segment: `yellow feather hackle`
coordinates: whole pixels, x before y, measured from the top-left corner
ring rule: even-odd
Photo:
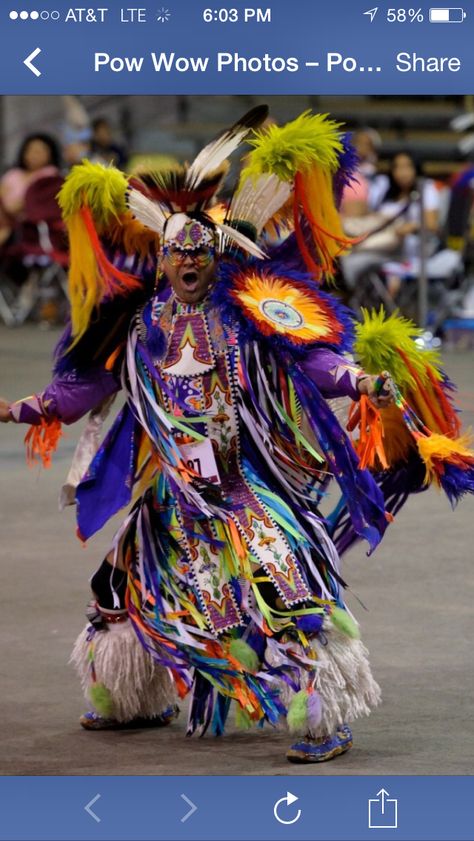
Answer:
[[[267,173],[274,173],[283,181],[292,181],[297,172],[302,172],[316,164],[332,172],[337,169],[343,147],[340,137],[341,124],[329,119],[327,115],[316,114],[306,111],[293,121],[283,126],[272,125],[265,129],[257,132],[248,142],[254,148],[248,158],[248,162],[241,175],[241,184],[249,177],[255,177]]]
[[[383,371],[389,371],[403,396],[427,428],[434,433],[440,433],[454,439],[459,435],[460,421],[445,384],[439,352],[435,350],[427,350],[416,341],[424,332],[412,322],[396,312],[387,318],[382,307],[379,312],[362,310],[363,322],[356,326],[355,352],[363,368],[370,374],[377,374]]]
[[[379,311],[362,309],[363,322],[356,325],[355,353],[366,372],[377,376],[383,370],[388,370],[404,395],[408,389],[416,389],[416,381],[408,369],[400,353],[401,350],[409,360],[414,372],[419,376],[423,384],[427,383],[430,370],[436,380],[441,381],[442,377],[439,369],[440,357],[438,351],[421,349],[415,342],[424,332],[410,320],[396,312],[388,317],[382,306]]]
[[[108,261],[98,236],[106,232],[110,235],[111,229],[121,226],[121,220],[132,220],[126,206],[126,192],[129,184],[126,176],[116,168],[85,161],[72,169],[57,197],[68,229],[70,254],[69,287],[71,310],[72,334],[76,343],[88,327],[93,310],[99,305],[105,294],[122,294],[139,281],[119,271]]]
[[[281,127],[273,125],[257,133],[249,142],[253,149],[248,158],[248,162],[241,175],[241,186],[249,178],[255,181],[263,175],[276,175],[281,181],[293,183],[293,220],[297,242],[308,269],[318,279],[324,277],[331,280],[335,271],[334,260],[347,250],[351,243],[346,237],[335,204],[333,186],[333,176],[337,169],[343,148],[340,132],[341,124],[329,119],[327,115],[316,114],[306,111],[293,121]],[[307,228],[312,240],[312,248],[308,244],[300,223],[304,217],[307,222]]]
[[[114,218],[126,212],[126,192],[128,188],[128,181],[126,176],[119,170],[111,166],[106,166],[85,160],[79,165],[73,167],[57,197],[66,223],[85,206],[90,209],[98,232],[104,231]]]

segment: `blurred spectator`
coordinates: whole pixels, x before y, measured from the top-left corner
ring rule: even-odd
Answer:
[[[364,237],[383,226],[386,221],[376,209],[388,188],[389,180],[387,176],[378,172],[378,154],[381,144],[380,135],[372,128],[361,128],[354,132],[351,139],[359,160],[354,179],[343,191],[340,210],[345,230],[350,237],[357,238]],[[388,255],[394,254],[399,242],[393,231],[386,228],[381,233],[367,238],[359,247],[354,248],[352,252],[341,258],[341,266],[346,288],[353,290],[362,276],[372,269],[377,269]]]
[[[388,186],[388,177],[378,172],[378,152],[381,146],[381,137],[374,129],[368,128],[355,130],[351,138],[352,143],[358,156],[359,162],[355,174],[355,180],[345,188],[342,198],[341,209],[343,216],[350,217],[359,217],[371,212],[377,207]]]
[[[434,181],[422,177],[421,165],[407,152],[399,152],[391,160],[389,171],[389,181],[387,189],[379,205],[379,212],[388,219],[396,216],[406,208],[398,222],[396,229],[397,233],[400,238],[402,254],[409,258],[419,254],[419,235],[422,223],[430,238],[430,249],[432,254],[438,243],[440,202],[440,193]],[[423,220],[421,208],[423,204]]]
[[[0,181],[0,199],[2,208],[0,293],[2,297],[2,318],[9,324],[18,324],[35,314],[42,322],[50,324],[63,319],[65,274],[68,259],[67,250],[67,240],[56,196],[62,184],[60,153],[58,143],[48,134],[36,133],[28,136],[20,147],[17,164],[6,172]]]
[[[402,277],[407,276],[418,276],[420,267],[420,252],[421,248],[420,233],[423,224],[426,234],[425,257],[429,258],[433,256],[439,246],[440,210],[441,203],[439,190],[432,180],[423,178],[421,166],[409,152],[398,152],[390,162],[388,187],[379,207],[379,211],[382,216],[388,218],[397,218],[395,232],[399,240],[399,252],[396,256],[396,261],[386,265],[387,288],[390,295],[395,298],[400,288]]]
[[[76,139],[66,142],[63,147],[63,155],[66,166],[70,168],[77,164],[79,164],[85,159],[90,157],[90,141],[85,137],[84,139]]]
[[[90,120],[87,111],[77,96],[68,95],[62,97],[62,101],[64,110],[64,122],[62,132],[63,155],[66,165],[70,167],[82,162],[82,159],[90,157],[91,139],[91,133]]]
[[[357,200],[351,201],[343,214],[345,230],[352,237],[366,237],[343,261],[343,270],[350,287],[354,287],[358,274],[368,266],[380,265],[390,258],[400,261],[407,267],[412,259],[418,259],[420,251],[421,207],[423,202],[423,223],[428,236],[427,256],[432,256],[439,243],[437,235],[439,226],[440,194],[434,182],[421,177],[421,168],[409,153],[399,152],[390,161],[389,173],[384,182],[385,188],[373,210],[368,209],[369,193],[360,187]],[[354,213],[347,213],[347,208]],[[419,190],[423,191],[421,198]],[[365,200],[365,214],[363,205]]]
[[[94,119],[92,126],[92,133],[90,153],[90,159],[95,162],[106,164],[112,164],[120,169],[124,169],[127,161],[127,155],[124,147],[114,141],[113,132],[112,128],[108,120],[102,117]]]
[[[47,134],[35,133],[26,137],[20,148],[16,165],[7,171],[0,180],[0,203],[1,207],[0,226],[0,245],[6,243],[17,224],[21,222],[24,209],[25,197],[28,189],[36,181],[45,177],[58,175],[60,167],[60,153],[58,145],[53,137]]]
[[[399,152],[391,159],[385,192],[375,212],[345,220],[345,227],[352,236],[364,235],[365,239],[340,261],[347,288],[353,291],[352,306],[374,306],[381,302],[390,310],[397,306],[410,317],[416,317],[418,302],[417,281],[422,271],[422,242],[423,248],[424,271],[429,282],[430,320],[437,325],[441,323],[444,313],[448,313],[454,299],[452,292],[461,280],[463,269],[462,253],[443,247],[441,232],[445,225],[449,202],[449,190],[423,177],[421,167],[410,152]]]

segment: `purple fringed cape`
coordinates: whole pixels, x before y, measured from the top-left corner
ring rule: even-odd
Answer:
[[[220,281],[213,294],[213,303],[218,304],[223,320],[237,325],[242,359],[247,356],[257,338],[263,367],[277,366],[289,375],[301,406],[320,445],[343,494],[343,506],[338,509],[346,511],[345,530],[367,539],[371,550],[377,545],[386,527],[383,495],[369,472],[359,470],[357,457],[347,436],[325,400],[346,395],[356,401],[358,394],[353,365],[337,351],[350,349],[352,335],[350,313],[332,298],[331,303],[346,328],[341,347],[314,345],[304,350],[298,348],[294,350],[278,336],[272,337],[259,336],[226,294],[226,267],[222,268]],[[79,533],[85,538],[91,537],[118,510],[130,502],[135,476],[136,458],[140,434],[140,428],[130,407],[124,407],[89,468],[77,491]],[[18,422],[39,423],[41,417],[58,418],[67,423],[74,422],[119,388],[117,376],[94,367],[88,372],[72,370],[59,373],[45,391],[12,406],[12,414]],[[254,447],[248,446],[246,452],[249,467],[257,476],[261,465]],[[259,366],[251,365],[247,373],[249,386],[257,395],[258,385],[252,386],[252,378]],[[154,351],[162,343],[149,331]],[[294,272],[294,277],[300,280],[303,276]],[[148,304],[144,311],[151,311]]]

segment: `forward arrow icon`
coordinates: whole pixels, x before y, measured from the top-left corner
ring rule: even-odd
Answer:
[[[188,812],[180,819],[182,823],[186,822],[194,813],[198,807],[185,795],[181,793],[181,798],[185,801],[190,808]]]

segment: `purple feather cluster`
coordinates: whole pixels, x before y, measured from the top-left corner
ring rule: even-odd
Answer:
[[[440,483],[450,502],[452,507],[454,508],[466,493],[474,493],[474,466],[463,470],[458,466],[445,461],[443,464],[443,472],[440,476]]]
[[[335,174],[333,181],[333,186],[336,205],[339,208],[342,199],[342,195],[345,187],[351,184],[356,178],[356,171],[359,164],[359,157],[351,141],[352,134],[348,133],[342,137],[343,150],[340,155],[339,160],[339,167]]]

